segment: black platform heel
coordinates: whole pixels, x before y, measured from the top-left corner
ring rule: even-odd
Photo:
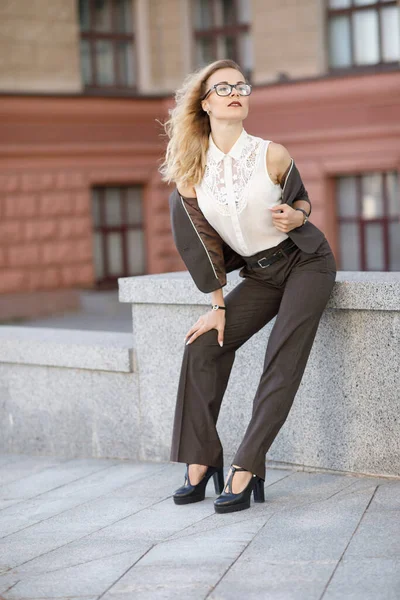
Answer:
[[[257,475],[253,474],[247,486],[241,492],[236,494],[232,492],[232,481],[235,471],[247,471],[246,469],[239,467],[235,467],[231,465],[231,473],[227,483],[228,492],[223,491],[221,495],[214,501],[214,508],[217,513],[225,513],[243,510],[249,508],[250,508],[250,501],[251,493],[253,492],[255,502],[265,502],[264,489],[264,480]]]
[[[173,497],[175,504],[185,504],[192,503],[204,500],[207,483],[212,476],[214,480],[215,493],[219,494],[223,491],[224,485],[223,467],[218,468],[213,466],[208,466],[205,474],[198,484],[192,485],[189,478],[189,465],[187,462],[186,466],[185,481],[184,485],[179,488],[174,492]]]
[[[253,479],[255,479],[254,488],[253,487],[254,502],[259,503],[265,502],[264,481],[263,479],[257,476]]]

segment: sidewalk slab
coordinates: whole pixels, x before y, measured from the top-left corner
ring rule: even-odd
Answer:
[[[208,484],[205,500],[191,505],[175,506],[171,494],[184,483],[185,464],[169,462],[141,462],[113,459],[66,459],[2,454],[0,458],[0,596],[6,600],[61,600],[66,597],[70,600],[160,600],[182,598],[197,600],[240,600],[244,599],[293,600],[397,600],[400,587],[400,478],[348,475],[335,472],[275,467],[268,463],[265,487],[266,503],[255,504],[252,497],[250,509],[222,515],[215,513],[213,502],[216,496],[212,482]]]

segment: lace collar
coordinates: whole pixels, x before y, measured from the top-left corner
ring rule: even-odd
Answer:
[[[248,134],[243,127],[241,134],[227,154],[223,153],[216,145],[214,141],[210,131],[209,138],[209,144],[208,153],[215,163],[217,163],[224,159],[227,155],[237,160],[241,157],[242,151],[248,140]]]

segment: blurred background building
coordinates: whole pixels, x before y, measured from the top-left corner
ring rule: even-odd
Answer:
[[[244,124],[247,132],[284,144],[296,161],[313,204],[312,221],[325,232],[337,259],[339,270],[400,271],[400,204],[398,186],[400,158],[400,1],[386,0],[0,0],[0,320],[38,316],[78,306],[80,289],[116,289],[118,277],[185,269],[175,249],[170,230],[168,198],[171,189],[161,182],[158,167],[167,141],[158,120],[165,121],[175,90],[190,71],[215,59],[232,58],[240,64],[253,87],[250,113]]]

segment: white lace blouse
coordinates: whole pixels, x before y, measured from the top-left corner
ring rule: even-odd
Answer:
[[[276,245],[288,237],[288,235],[276,229],[272,221],[272,212],[267,208],[282,203],[282,190],[279,184],[274,184],[269,176],[266,164],[266,153],[270,141],[248,134],[243,128],[241,134],[229,152],[225,154],[216,146],[210,132],[205,171],[201,184],[194,186],[200,208],[206,218],[230,247],[244,257]]]

